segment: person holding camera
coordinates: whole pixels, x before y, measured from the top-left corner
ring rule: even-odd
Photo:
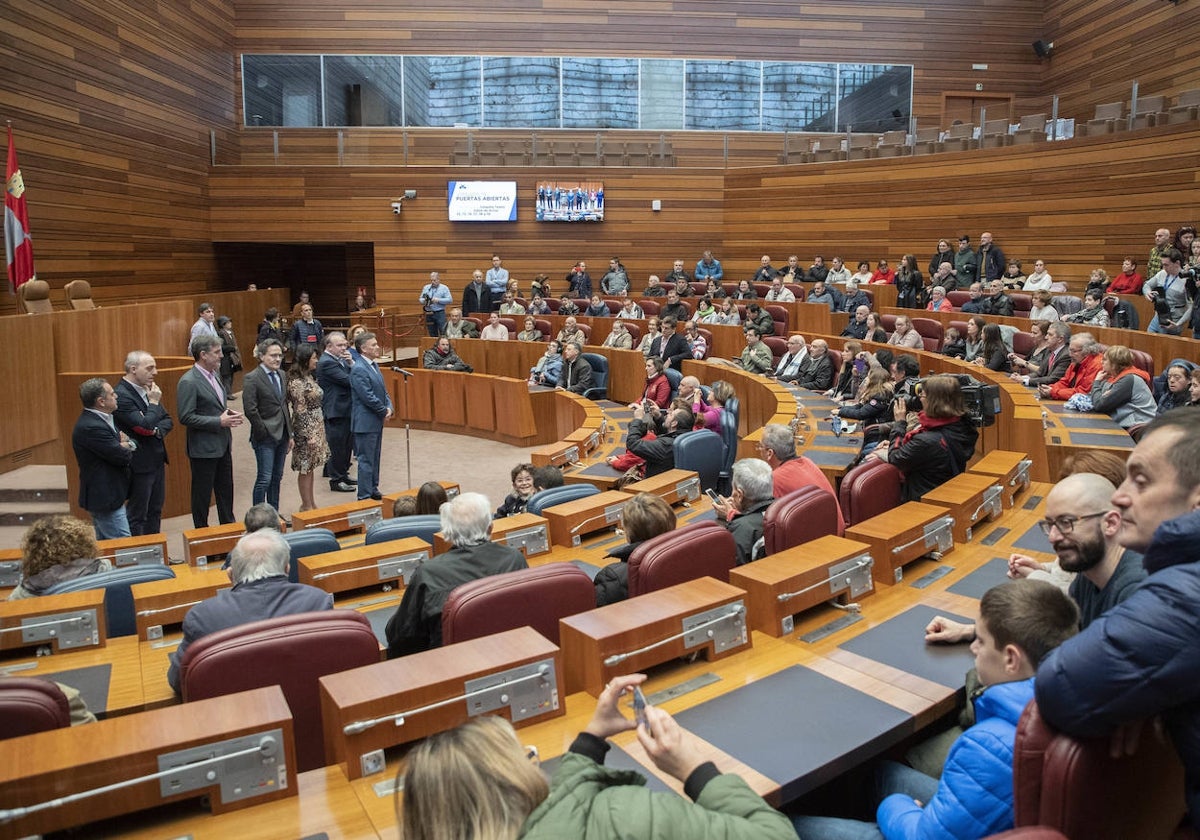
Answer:
[[[1146,331],[1153,333],[1179,335],[1185,325],[1190,323],[1194,303],[1187,290],[1188,280],[1183,271],[1184,257],[1179,250],[1172,247],[1163,250],[1161,254],[1162,269],[1145,282],[1142,293],[1153,303],[1156,313]],[[1192,270],[1192,285],[1196,282]]]
[[[893,403],[894,421],[889,440],[882,443],[868,456],[889,462],[903,472],[902,501],[919,500],[924,494],[964,471],[976,445],[979,432],[968,416],[961,384],[955,376],[935,375],[924,380],[921,392],[923,406],[918,412],[918,424],[909,431],[907,421],[911,399],[899,395]]]
[[[438,271],[431,271],[430,276],[430,282],[423,287],[419,300],[425,312],[425,318],[428,335],[435,338],[441,335],[446,323],[446,307],[452,304],[453,298],[449,288],[441,284]]]

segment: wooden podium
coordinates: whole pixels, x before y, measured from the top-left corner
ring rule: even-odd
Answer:
[[[844,535],[848,538],[867,543],[874,561],[873,574],[876,582],[887,585],[902,581],[903,566],[929,553],[936,551],[944,554],[953,548],[953,522],[946,508],[918,502],[908,502],[896,508],[847,528]]]
[[[749,647],[751,642],[746,620],[746,594],[744,590],[709,577],[704,577],[609,605],[560,620],[560,635],[566,671],[568,693],[584,690],[596,697],[613,676],[639,671],[691,652],[702,651],[706,659],[712,660]]]

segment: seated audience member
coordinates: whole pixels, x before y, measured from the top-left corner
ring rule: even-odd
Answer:
[[[746,330],[746,347],[741,356],[737,361],[744,370],[754,373],[765,374],[772,370],[773,357],[769,348],[761,341],[759,332],[753,326]]]
[[[1058,321],[1048,323],[1044,329],[1045,341],[1045,358],[1036,360],[1037,371],[1031,368],[1024,374],[1019,377],[1022,384],[1035,387],[1045,384],[1053,384],[1062,378],[1071,362],[1068,345],[1071,337],[1071,327],[1067,324]]]
[[[1182,364],[1171,364],[1166,371],[1166,387],[1157,405],[1157,414],[1162,414],[1170,410],[1188,405],[1191,398],[1190,394],[1191,372],[1197,368],[1186,367]]]
[[[544,353],[530,369],[529,384],[543,385],[552,387],[557,385],[561,375],[562,365],[562,357],[560,351],[560,343],[556,340],[552,340],[547,343],[547,347]]]
[[[871,297],[864,291],[860,290],[858,282],[853,279],[846,284],[846,290],[843,296],[840,311],[849,312],[856,312],[859,306],[866,306],[870,311],[871,303]]]
[[[1109,327],[1109,318],[1103,303],[1103,293],[1090,288],[1084,295],[1082,308],[1077,312],[1062,316],[1061,320],[1069,323],[1100,327]]]
[[[1126,257],[1122,263],[1122,273],[1113,278],[1106,291],[1110,294],[1121,294],[1134,295],[1142,293],[1144,282],[1143,276],[1137,272],[1137,261],[1131,257]]]
[[[1046,271],[1044,261],[1038,258],[1035,262],[1034,271],[1027,277],[1020,288],[1023,292],[1050,291],[1053,283],[1053,279],[1049,272]]]
[[[481,331],[480,338],[484,340],[503,341],[507,341],[509,337],[509,332],[507,327],[501,323],[499,313],[495,312],[491,312],[488,317],[489,321]]]
[[[246,534],[265,529],[281,531],[281,524],[280,517],[276,509],[265,501],[249,508],[244,516],[243,523]]]
[[[718,301],[728,296],[722,284],[717,279],[709,279],[706,284],[705,294],[709,296],[714,301]]]
[[[8,601],[42,595],[56,584],[113,569],[110,561],[98,557],[100,551],[91,525],[69,515],[51,515],[36,521],[25,531],[21,541],[21,560],[22,579],[8,596]]]
[[[665,297],[667,292],[667,287],[663,286],[659,277],[653,274],[649,275],[646,288],[643,290],[642,297],[647,297],[654,298]]]
[[[320,589],[304,584],[290,582],[288,578],[290,551],[288,544],[279,533],[271,529],[262,529],[243,536],[230,553],[228,574],[234,585],[189,609],[183,621],[183,638],[175,652],[170,655],[168,682],[178,694],[181,688],[179,666],[188,646],[208,634],[252,622],[283,616],[331,609],[333,605],[332,595]]]
[[[676,321],[686,321],[690,316],[690,310],[687,304],[681,301],[678,294],[673,287],[667,291],[666,302],[660,309],[660,314],[663,319],[672,318]]]
[[[1192,407],[1200,405],[1200,368],[1196,368],[1191,371],[1191,383],[1189,388],[1190,400],[1187,406]]]
[[[550,466],[536,467],[533,472],[534,490],[535,493],[548,489],[565,485],[561,468]]]
[[[837,517],[838,534],[844,529],[844,521],[837,495],[828,479],[816,464],[806,457],[796,453],[794,435],[790,427],[780,424],[766,424],[762,430],[760,440],[756,447],[759,454],[772,469],[773,497],[777,499],[808,486],[814,486],[829,493],[833,497],[838,510]]]
[[[1102,366],[1102,360],[1098,344],[1091,333],[1079,333],[1071,337],[1068,346],[1070,362],[1060,379],[1052,383],[1039,383],[1037,387],[1041,396],[1055,400],[1068,400],[1077,393],[1090,394],[1092,385]],[[1053,324],[1051,331],[1058,325]],[[1030,384],[1034,384],[1031,377]]]
[[[703,753],[700,742],[659,708],[647,704],[642,725],[625,718],[620,698],[645,680],[645,674],[615,677],[600,693],[592,720],[573,742],[550,781],[531,761],[512,725],[500,717],[477,717],[455,729],[427,737],[409,755],[403,781],[403,806],[396,809],[406,840],[521,838],[572,838],[604,840],[653,834],[659,840],[690,840],[697,837],[755,840],[795,840],[795,833],[786,818],[769,806],[736,775],[721,775]],[[678,779],[693,802],[673,792],[649,792],[640,773],[603,767],[608,738],[635,729],[643,750],[663,773]]]
[[[619,349],[632,349],[632,342],[633,338],[622,321],[616,320],[601,346]]]
[[[895,274],[894,270],[890,268],[886,259],[880,259],[877,264],[877,268],[872,275],[870,283],[875,285],[886,284],[894,284],[895,280]]]
[[[586,359],[582,357],[582,346],[578,343],[572,342],[564,345],[562,356],[562,369],[557,387],[581,395],[593,387],[594,382],[592,368]]]
[[[873,272],[871,270],[869,261],[863,260],[857,264],[857,269],[856,273],[852,275],[849,282],[853,281],[856,285],[869,284],[873,276]]]
[[[761,308],[758,303],[750,303],[746,308],[746,317],[743,326],[743,331],[752,327],[758,330],[760,336],[768,336],[774,334],[774,322],[770,313]]]
[[[391,659],[442,646],[441,615],[445,601],[455,587],[480,578],[528,568],[524,556],[516,548],[489,541],[493,523],[491,506],[485,495],[464,492],[440,507],[441,532],[452,548],[419,566],[408,582],[400,605],[386,626],[387,656]]]
[[[795,294],[789,289],[784,286],[784,275],[777,275],[771,282],[771,287],[768,291],[765,298],[768,301],[785,303],[796,302]]]
[[[732,388],[726,381],[718,380],[711,385],[710,392],[715,396],[711,397],[714,404],[709,404],[698,379],[693,376],[684,376],[680,382],[677,398],[684,400],[689,406],[694,416],[695,427],[708,429],[715,432],[720,432],[721,408],[715,404],[719,399],[722,406],[732,394]],[[725,389],[723,397],[715,395],[719,388]]]
[[[758,298],[757,292],[753,287],[751,281],[746,280],[739,281],[735,292],[732,297],[736,300],[753,300]]]
[[[585,344],[587,339],[582,329],[579,328],[578,323],[575,317],[567,317],[564,322],[564,325],[557,336],[557,340],[561,347],[565,348],[567,344],[572,343]]]
[[[520,463],[511,470],[511,480],[513,492],[507,495],[502,504],[494,513],[493,518],[497,519],[509,517],[525,512],[526,503],[534,491],[534,466],[530,463]]]
[[[675,468],[674,442],[678,436],[693,429],[695,420],[690,412],[682,409],[671,409],[661,413],[655,412],[648,418],[642,402],[631,404],[633,416],[628,428],[626,440],[627,451],[645,460],[646,477],[650,477]],[[652,431],[654,436],[649,436]]]
[[[507,293],[511,294],[513,299],[515,300],[522,297],[518,279],[514,278],[509,279],[506,289]]]
[[[646,360],[645,364],[646,378],[646,383],[642,397],[643,402],[647,400],[661,408],[665,409],[668,405],[671,393],[671,385],[664,372],[664,364],[662,359],[653,357]]]
[[[1125,430],[1150,422],[1156,416],[1157,408],[1150,386],[1149,374],[1134,365],[1132,352],[1126,346],[1114,345],[1107,348],[1102,355],[1102,371],[1095,377],[1090,391],[1092,410],[1109,414]]]
[[[830,387],[833,381],[834,375],[833,356],[829,353],[828,344],[824,339],[815,339],[809,346],[808,357],[802,362],[799,374],[795,381],[797,386],[804,389],[816,391],[823,391]]]
[[[646,332],[642,337],[637,349],[646,357],[651,356],[651,349],[655,340],[660,337],[660,320],[655,315],[647,320]]]
[[[1027,277],[1023,271],[1021,261],[1015,259],[1008,262],[1005,272],[1002,277],[1006,289],[1015,290],[1020,290],[1024,287]]]
[[[983,285],[978,282],[972,282],[968,288],[969,298],[960,308],[960,312],[971,314],[987,314],[987,309],[986,301],[983,295]]]
[[[925,308],[929,311],[933,311],[946,312],[953,311],[953,305],[946,296],[946,288],[940,285],[936,285],[932,287],[930,294],[930,299]]]
[[[425,351],[422,358],[422,364],[424,368],[434,370],[442,370],[471,372],[473,369],[462,360],[453,349],[449,338],[443,335],[436,341],[434,346]]]
[[[982,348],[974,362],[996,372],[1011,373],[1011,364],[1009,360],[1010,351],[1003,340],[1001,331],[999,326],[995,324],[985,324],[982,333]]]
[[[449,314],[449,318],[444,327],[443,332],[444,336],[451,339],[468,338],[478,338],[478,330],[474,322],[464,319],[460,308],[453,308]]]
[[[532,297],[527,312],[530,315],[541,315],[543,316],[551,314],[551,311],[543,296],[535,293]]]
[[[445,489],[439,482],[427,481],[420,486],[416,495],[416,507],[415,511],[417,515],[438,515],[441,507],[449,499]]]
[[[767,462],[757,458],[748,458],[735,461],[732,472],[732,491],[729,497],[720,497],[720,502],[712,504],[717,517],[733,535],[737,552],[737,565],[744,565],[758,558],[754,550],[763,533],[765,512],[775,499],[771,467]]]
[[[718,311],[714,305],[711,297],[707,294],[698,299],[694,320],[701,322],[710,322],[710,319],[716,316]]]
[[[884,441],[869,455],[893,464],[904,473],[902,501],[918,500],[926,493],[966,470],[967,464],[974,453],[978,432],[967,415],[961,386],[957,378],[946,375],[935,375],[925,379],[922,394],[923,407],[918,413],[918,425],[909,431],[907,423],[908,407],[904,401],[896,400],[890,440]]]
[[[1044,370],[1050,353],[1049,338],[1050,321],[1036,320],[1030,324],[1029,333],[1035,343],[1033,351],[1025,358],[1014,352],[1008,353],[1008,358],[1013,370],[1009,377],[1023,382],[1026,376],[1036,375]]]
[[[910,318],[905,315],[897,315],[895,321],[895,329],[891,336],[887,339],[887,343],[892,346],[899,346],[914,349],[923,349],[923,341],[920,335],[912,326]]]
[[[842,295],[838,290],[824,281],[817,281],[806,298],[807,303],[827,305],[831,311],[841,311],[842,301]]]
[[[880,439],[890,433],[890,427],[884,426],[877,430],[866,431],[872,427],[890,423],[892,416],[892,402],[894,395],[894,386],[889,372],[882,367],[876,366],[868,370],[857,391],[853,396],[854,402],[847,402],[831,410],[831,416],[858,422],[864,431],[864,445],[877,443]]]
[[[673,283],[673,285],[676,292],[681,299],[693,296],[690,281],[685,278],[678,278],[680,279],[668,280]]]
[[[778,275],[778,270],[774,268],[768,255],[764,255],[760,260],[760,265],[751,279],[751,282],[758,283],[769,284],[774,277]]]
[[[805,279],[810,282],[824,281],[828,281],[829,269],[825,266],[823,256],[821,255],[815,255],[813,263],[805,273]]]
[[[692,279],[685,270],[683,260],[674,260],[672,270],[666,274],[666,281],[670,284],[678,286],[681,281],[689,285]],[[681,290],[681,296],[686,296]],[[687,293],[690,294],[690,287]]]
[[[841,362],[840,370],[832,388],[826,391],[824,395],[838,401],[854,398],[862,381],[865,377],[869,366],[868,360],[859,357],[862,352],[862,344],[855,340],[845,341],[840,352]]]
[[[983,330],[988,324],[982,317],[974,316],[967,320],[967,330],[965,338],[965,346],[964,361],[973,362],[979,357],[983,350]]]
[[[533,317],[524,317],[524,329],[518,332],[517,337],[517,341],[530,342],[535,342],[542,341],[544,337],[541,331],[536,328],[535,322]]]
[[[739,326],[741,322],[741,317],[737,306],[733,298],[727,296],[722,298],[720,304],[717,315],[708,322],[723,325]]]
[[[878,343],[888,343],[890,337],[882,325],[882,317],[879,313],[871,312],[867,314],[866,325],[865,340],[872,341]]]
[[[1092,269],[1086,289],[1096,291],[1103,297],[1110,282],[1106,271],[1101,268]]]
[[[499,314],[506,316],[523,316],[527,313],[525,307],[515,300],[516,295],[510,291],[506,291],[499,307]]]
[[[582,314],[591,317],[610,317],[611,313],[606,303],[602,300],[598,294],[593,294],[588,305]]]
[[[930,286],[940,286],[947,292],[955,290],[959,287],[957,279],[954,275],[953,264],[951,261],[942,261],[933,271],[930,277]]]
[[[704,359],[708,352],[707,341],[699,331],[696,321],[692,320],[686,323],[684,336],[687,343],[690,358],[698,360]]]
[[[565,316],[569,315],[572,316],[580,314],[579,308],[569,294],[563,294],[560,299],[560,304],[556,314]]]
[[[624,290],[619,296],[622,306],[617,315],[618,318],[626,320],[640,320],[645,318],[645,313],[641,306],[634,300],[629,297],[628,290]]]
[[[855,308],[853,316],[841,333],[841,336],[853,338],[860,341],[866,340],[867,334],[867,318],[871,314],[869,306],[864,304]]]
[[[416,498],[413,494],[397,497],[393,505],[392,514],[392,518],[397,518],[416,515]]]
[[[1060,320],[1060,316],[1057,310],[1052,305],[1053,297],[1052,293],[1048,291],[1043,290],[1032,293],[1033,304],[1030,309],[1029,318],[1036,321],[1055,321]]]
[[[965,339],[956,327],[946,327],[943,337],[943,344],[941,350],[942,355],[957,358],[963,358],[966,353],[966,348]]]
[[[637,547],[647,540],[676,529],[677,519],[674,510],[659,497],[653,494],[643,492],[637,494],[622,506],[620,526],[627,542],[610,550],[605,556],[615,558],[617,562],[610,563],[598,571],[594,579],[597,607],[628,599],[628,559]]]
[[[787,351],[781,358],[770,375],[781,381],[789,382],[799,379],[802,365],[808,357],[807,343],[804,337],[798,334],[793,334],[787,338]]]
[[[983,299],[985,314],[1007,317],[1012,317],[1014,310],[1013,300],[1006,294],[1002,280],[996,279],[988,283],[989,296]]]
[[[777,277],[781,278],[781,283],[799,283],[804,281],[807,275],[800,263],[797,255],[791,255],[788,259],[787,263],[783,269],[778,273]]]
[[[844,285],[851,277],[851,272],[846,268],[842,259],[840,256],[834,256],[831,262],[831,266],[824,280],[825,283],[830,286],[837,285]]]
[[[1052,584],[1036,581],[1003,582],[984,593],[980,603],[976,637],[972,645],[976,669],[984,689],[973,699],[976,721],[951,747],[940,781],[905,765],[886,761],[877,772],[877,788],[881,798],[875,815],[877,827],[834,818],[797,816],[793,821],[800,837],[844,837],[921,838],[948,837],[971,840],[987,837],[1013,827],[1013,756],[1017,722],[1034,694],[1034,674],[1049,652],[1077,632],[1078,611],[1069,598]]]

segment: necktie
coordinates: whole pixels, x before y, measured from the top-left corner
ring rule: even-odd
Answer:
[[[271,379],[273,385],[278,395],[282,395],[281,385],[278,376],[278,372],[272,371],[269,375]]]

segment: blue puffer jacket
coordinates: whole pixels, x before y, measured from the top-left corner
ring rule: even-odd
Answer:
[[[888,840],[922,838],[955,838],[959,840],[975,840],[1013,827],[1013,754],[1017,720],[1034,694],[1034,679],[1030,679],[989,686],[975,701],[976,721],[953,745],[948,755],[936,795],[922,808],[909,796],[893,794],[882,801],[877,812],[878,828]]]
[[[1200,678],[1200,543],[1200,509],[1160,524],[1142,561],[1148,576],[1135,593],[1048,655],[1039,668],[1036,680],[1036,697],[1041,715],[1055,728],[1079,737],[1107,735],[1120,724],[1161,715],[1185,768],[1185,791],[1192,823],[1200,831]]]

